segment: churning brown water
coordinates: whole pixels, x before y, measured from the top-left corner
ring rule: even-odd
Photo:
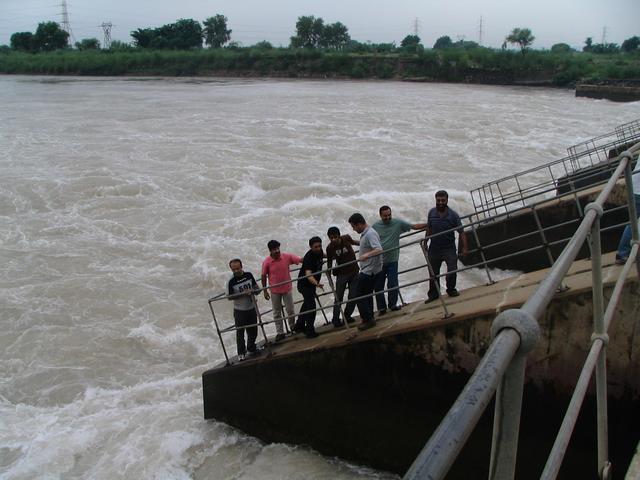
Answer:
[[[321,81],[0,77],[0,468],[2,478],[323,479],[386,478],[390,475],[322,456],[304,447],[265,444],[225,425],[202,420],[201,372],[221,361],[223,352],[212,328],[206,299],[223,289],[230,257],[242,256],[247,269],[257,274],[269,239],[278,238],[286,251],[304,254],[307,239],[335,224],[348,233],[347,217],[357,210],[373,221],[381,204],[391,204],[395,215],[415,222],[422,221],[437,189],[444,188],[450,192],[452,206],[462,214],[470,212],[469,189],[495,178],[564,156],[566,147],[638,117],[638,105],[574,98],[572,91],[460,85]],[[459,280],[462,288],[481,281],[481,273],[469,272]],[[406,267],[421,258],[418,250],[403,253],[400,264]],[[418,287],[403,293],[411,300],[425,295]],[[224,324],[231,322],[228,304],[218,312]],[[231,335],[225,343],[235,352]]]

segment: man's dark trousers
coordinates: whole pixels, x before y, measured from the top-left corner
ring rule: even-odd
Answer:
[[[237,352],[240,355],[244,355],[247,350],[252,353],[256,351],[256,345],[255,343],[258,331],[257,326],[257,315],[255,310],[242,310],[234,309],[234,319],[236,328]],[[245,337],[244,339],[245,329],[247,334],[247,344],[245,348]],[[253,326],[245,327],[248,325],[252,325]]]
[[[373,275],[360,272],[358,279],[358,297],[359,297],[373,293],[376,282],[382,273],[380,272],[377,274]],[[358,300],[357,303],[360,315],[363,322],[373,321],[373,296]]]
[[[357,285],[358,273],[350,273],[352,274],[338,275],[335,282],[335,300],[336,306],[334,304],[332,322],[335,324],[340,324],[340,318],[341,306],[340,304],[343,300],[347,285],[349,289],[348,298],[349,300],[356,297],[357,291]],[[344,305],[344,314],[346,318],[350,318],[356,306],[356,302],[349,302]]]
[[[306,286],[298,282],[298,291],[303,295],[303,302],[300,309],[300,312],[304,312],[308,310],[315,310],[308,313],[300,313],[296,322],[296,328],[299,332],[304,330],[306,334],[314,332],[314,325],[316,314],[315,309],[316,307],[316,287],[311,285]]]
[[[455,271],[457,268],[457,253],[455,249],[440,250],[430,249],[428,253],[430,263],[434,272],[434,276],[438,276],[440,273],[442,263],[445,262],[447,266],[446,285],[446,289],[448,293],[456,290],[457,275]],[[439,294],[435,282],[432,278],[429,283],[430,286],[428,294],[428,298],[438,298]],[[440,279],[437,277],[438,286],[440,285]]]

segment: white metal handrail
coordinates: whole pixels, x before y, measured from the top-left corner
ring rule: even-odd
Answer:
[[[635,120],[616,127],[614,131],[591,139],[568,148],[566,157],[489,182],[471,191],[472,202],[477,215],[495,213],[502,208],[507,208],[508,204],[520,201],[524,204],[525,196],[531,197],[542,194],[541,188],[546,190],[547,186],[559,187],[566,181],[570,187],[572,182],[580,180],[582,175],[589,174],[581,169],[601,165],[606,169],[614,170],[615,165],[612,160],[611,154],[631,143],[640,140],[640,120]],[[541,175],[545,176],[546,180],[541,182],[537,179],[533,185],[526,185],[530,182],[529,177],[537,178]]]
[[[492,326],[493,340],[486,353],[462,392],[405,475],[404,479],[443,479],[496,391],[496,400],[492,446],[489,473],[489,479],[513,479],[515,471],[526,356],[535,345],[539,334],[538,318],[543,314],[569,269],[582,245],[589,236],[592,264],[594,327],[593,344],[570,407],[542,478],[555,478],[566,449],[567,437],[573,430],[581,402],[586,392],[585,382],[589,379],[595,363],[596,369],[596,391],[598,423],[598,477],[607,479],[610,469],[608,457],[606,391],[606,350],[607,330],[628,273],[633,262],[640,278],[640,259],[637,254],[640,243],[631,172],[631,160],[640,147],[639,143],[621,154],[618,167],[594,202],[590,203],[585,210],[585,217],[558,259],[533,294],[520,309],[507,310],[498,315]],[[605,316],[603,312],[603,287],[600,242],[600,219],[603,213],[603,205],[623,171],[626,181],[630,222],[632,233],[632,253],[615,288]]]

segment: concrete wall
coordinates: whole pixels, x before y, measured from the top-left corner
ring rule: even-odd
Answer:
[[[321,349],[210,370],[203,374],[205,418],[226,422],[264,440],[308,445],[327,455],[333,455],[403,474],[458,395],[490,342],[489,330],[494,313],[426,326],[419,329],[344,345],[339,348]],[[591,332],[591,291],[569,291],[555,298],[541,322],[543,337],[529,357],[521,434],[521,444],[517,478],[538,478],[588,349]],[[610,430],[613,465],[629,464],[635,442],[628,449],[628,438],[636,434],[640,415],[640,330],[636,327],[640,312],[640,287],[636,280],[626,286],[618,317],[612,326],[608,358],[611,421]],[[595,424],[592,399],[587,399],[565,468],[566,478],[586,478],[595,468]],[[491,406],[448,478],[486,478],[491,438]]]

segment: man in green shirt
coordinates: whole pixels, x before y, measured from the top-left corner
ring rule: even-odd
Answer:
[[[385,291],[385,280],[386,282],[386,288],[390,290],[388,293],[388,305],[386,301],[384,293],[377,293],[376,299],[379,315],[385,314],[388,308],[393,311],[399,310],[401,306],[397,304],[398,296],[398,275],[399,243],[400,235],[413,229],[415,230],[424,229],[427,224],[411,224],[401,219],[392,218],[391,208],[386,205],[379,208],[380,220],[371,226],[379,234],[384,252],[383,259],[383,269],[381,274],[375,287],[375,291],[380,292]]]

